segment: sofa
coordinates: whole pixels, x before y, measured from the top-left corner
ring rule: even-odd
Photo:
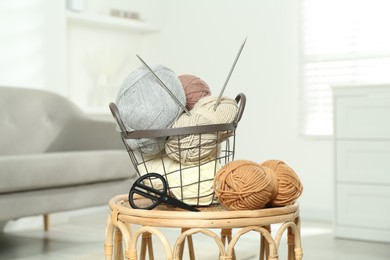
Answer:
[[[8,220],[37,215],[46,215],[51,213],[78,209],[107,204],[110,198],[118,194],[127,193],[137,176],[114,123],[114,119],[109,117],[105,120],[95,118],[85,113],[69,100],[58,94],[43,90],[8,87],[0,87],[0,223],[4,223]],[[109,110],[107,103],[107,115]]]

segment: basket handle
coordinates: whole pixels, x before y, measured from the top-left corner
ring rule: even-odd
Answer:
[[[236,97],[235,99],[238,104],[239,104],[239,108],[238,113],[234,122],[232,123],[236,125],[237,125],[239,121],[240,121],[244,111],[246,103],[246,98],[245,94],[241,93],[239,93]]]
[[[110,110],[113,116],[116,121],[116,122],[120,129],[123,134],[126,134],[127,131],[125,126],[121,118],[117,107],[115,103],[111,102],[109,105]]]

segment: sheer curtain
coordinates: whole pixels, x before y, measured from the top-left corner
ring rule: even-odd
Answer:
[[[302,0],[302,21],[301,27],[302,39],[302,113],[301,131],[304,135],[327,136],[332,135],[332,98],[331,85],[344,85],[390,83],[390,0]]]

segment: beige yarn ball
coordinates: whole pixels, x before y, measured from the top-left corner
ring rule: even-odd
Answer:
[[[218,146],[216,145],[217,137],[216,133],[207,133],[199,135],[198,134],[182,136],[175,136],[169,137],[165,144],[165,150],[168,155],[173,159],[180,162],[185,163],[201,163],[205,161],[209,160],[214,157],[215,158],[218,151]],[[191,126],[208,125],[213,123],[208,119],[201,114],[197,114],[193,113],[192,115],[182,114],[174,124],[172,128],[178,128],[182,127]]]
[[[215,105],[217,101],[218,97],[212,96],[207,96],[200,99],[194,106],[192,112],[196,112],[197,114],[201,114],[215,124],[226,123],[232,123],[236,117],[238,112],[238,106],[236,101],[227,97],[222,97],[220,102],[216,108],[216,110],[214,110]]]
[[[165,144],[165,150],[170,157],[175,160],[184,163],[201,163],[217,156],[219,152],[218,144],[219,144],[228,138],[233,133],[227,132],[222,132],[217,135],[217,133],[209,133],[200,135],[174,136],[168,138]],[[217,97],[207,96],[199,100],[191,111],[191,115],[183,114],[178,118],[172,127],[175,128],[191,126],[209,125],[213,124],[232,123],[236,118],[238,111],[238,106],[236,101],[226,97],[222,97],[221,101],[214,112],[214,106],[217,100]]]

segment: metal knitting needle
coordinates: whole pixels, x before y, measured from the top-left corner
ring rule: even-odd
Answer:
[[[164,83],[158,76],[146,63],[139,55],[136,55],[139,60],[143,63],[154,76],[162,87],[168,92],[168,93],[175,101],[187,114],[187,115],[191,115],[189,111],[176,97],[169,89]]]
[[[246,37],[243,42],[239,50],[238,54],[237,54],[233,64],[227,77],[224,84],[222,89],[214,106],[214,111],[215,111],[220,102],[225,89],[230,78],[240,55],[243,49],[247,39],[247,37]]]

